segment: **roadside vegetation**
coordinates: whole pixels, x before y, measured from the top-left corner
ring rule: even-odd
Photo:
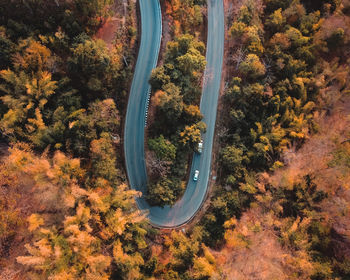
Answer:
[[[151,182],[148,187],[148,200],[155,205],[170,205],[174,203],[185,190],[186,182],[186,173],[191,154],[195,151],[198,144],[201,138],[201,134],[205,129],[205,124],[201,121],[202,117],[198,105],[200,100],[201,92],[200,82],[205,65],[205,59],[204,55],[205,45],[188,34],[179,37],[174,41],[168,43],[165,58],[164,65],[159,67],[153,71],[150,82],[155,93],[152,98],[152,106],[154,106],[156,111],[154,120],[149,129],[149,137],[148,144],[151,154],[148,159],[149,165],[149,169],[153,172],[150,174]]]
[[[172,21],[172,36],[174,40],[167,43],[163,64],[154,70],[150,79],[152,90],[151,109],[154,113],[151,119],[148,129],[148,143],[147,162],[150,181],[148,187],[147,198],[150,204],[159,206],[172,205],[180,198],[186,187],[188,171],[192,155],[201,139],[201,133],[205,131],[205,124],[201,121],[202,117],[199,108],[201,93],[201,83],[205,66],[205,46],[195,34],[199,32],[203,19],[201,8],[203,1],[165,1],[167,15]]]

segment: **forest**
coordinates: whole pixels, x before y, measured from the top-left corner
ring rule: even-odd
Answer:
[[[13,280],[40,279],[61,280],[70,279],[181,280],[236,279],[301,279],[321,280],[350,278],[350,17],[350,0],[224,0],[226,33],[222,88],[219,99],[212,167],[218,179],[210,185],[207,200],[193,221],[178,229],[160,229],[151,225],[147,218],[147,212],[139,210],[135,199],[143,194],[130,188],[125,168],[122,139],[128,99],[140,41],[140,13],[137,1],[107,0],[0,0],[0,279]],[[199,107],[206,63],[207,0],[162,0],[161,4],[163,21],[163,39],[159,62],[148,81],[152,89],[145,145],[147,169],[150,178],[146,198],[150,204],[163,207],[175,204],[185,191],[192,159],[206,127]]]

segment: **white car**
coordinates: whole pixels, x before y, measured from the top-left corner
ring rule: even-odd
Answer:
[[[198,153],[202,153],[203,147],[203,140],[201,140],[198,144],[197,151]]]
[[[199,170],[195,170],[194,176],[193,179],[195,181],[197,181],[199,176]]]

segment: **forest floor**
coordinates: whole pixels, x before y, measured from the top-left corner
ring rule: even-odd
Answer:
[[[124,1],[120,0],[116,0],[113,6],[112,5],[113,16],[109,17],[106,21],[99,29],[95,35],[95,38],[103,40],[110,49],[113,48],[113,44],[115,40],[117,31],[119,27],[125,24],[126,13],[125,15]]]
[[[121,20],[115,17],[110,17],[112,18],[108,18],[102,27],[100,28],[95,36],[98,39],[100,39],[104,41],[108,47],[108,48],[112,48],[115,37],[115,32],[117,29],[121,21]]]

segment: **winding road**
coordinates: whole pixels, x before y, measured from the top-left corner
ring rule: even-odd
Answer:
[[[208,31],[206,55],[207,62],[200,106],[201,113],[205,116],[203,120],[207,125],[207,131],[202,136],[204,144],[202,154],[193,154],[190,179],[183,197],[172,207],[151,207],[143,197],[137,199],[137,203],[140,209],[148,211],[148,217],[152,225],[164,228],[173,228],[181,226],[193,218],[201,206],[205,198],[209,182],[213,143],[218,99],[221,81],[224,47],[224,15],[223,0],[208,0]],[[129,98],[125,123],[124,140],[124,146],[126,166],[129,182],[132,188],[146,195],[147,189],[147,175],[144,157],[144,131],[147,115],[147,110],[150,91],[150,86],[148,82],[152,69],[156,67],[159,52],[162,30],[161,14],[159,0],[139,0],[140,5],[142,30],[140,47],[134,75]],[[195,169],[199,169],[199,178],[196,182],[192,180]]]

